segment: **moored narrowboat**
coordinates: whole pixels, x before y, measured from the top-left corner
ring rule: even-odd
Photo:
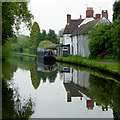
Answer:
[[[55,61],[55,57],[53,51],[49,49],[46,49],[39,47],[37,48],[36,57],[37,60],[45,61],[49,62],[50,61]]]

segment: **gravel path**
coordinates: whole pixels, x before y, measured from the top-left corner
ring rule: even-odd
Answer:
[[[116,63],[108,62],[96,61],[92,61],[95,62],[103,64],[111,64],[116,65],[120,65],[120,63]],[[90,60],[86,60],[84,61],[88,61]],[[90,62],[92,62],[91,60]]]

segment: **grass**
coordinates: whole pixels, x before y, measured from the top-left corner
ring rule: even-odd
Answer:
[[[84,58],[80,56],[75,56],[61,57],[57,56],[56,59],[62,61],[73,63],[81,65],[85,65],[91,68],[93,67],[105,70],[109,70],[115,72],[120,73],[120,69],[119,71],[120,67],[120,66],[111,64],[104,64],[98,63],[94,60],[92,60],[88,58]]]
[[[16,53],[14,54],[25,56],[36,57],[36,55],[35,54],[23,53]]]

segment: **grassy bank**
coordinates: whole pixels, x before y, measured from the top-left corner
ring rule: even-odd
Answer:
[[[31,57],[36,57],[36,55],[35,54],[23,53],[15,53],[15,55],[18,55]]]
[[[104,64],[98,63],[95,61],[91,60],[87,58],[85,58],[78,56],[74,56],[62,57],[58,57],[57,55],[56,60],[59,61],[63,61],[63,62],[75,64],[84,66],[95,70],[96,69],[97,70],[101,70],[99,71],[104,70],[107,72],[108,70],[108,72],[113,71],[111,72],[119,73],[120,75],[120,66],[118,65],[108,64]]]

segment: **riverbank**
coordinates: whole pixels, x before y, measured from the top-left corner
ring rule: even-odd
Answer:
[[[116,63],[116,62],[114,63],[101,61],[89,60],[88,58],[84,58],[79,56],[75,56],[61,57],[57,56],[55,57],[57,62],[67,63],[69,64],[78,65],[92,69],[97,71],[97,70],[103,73],[112,74],[117,75],[115,76],[120,76],[120,63]],[[26,56],[30,57],[34,57],[35,59],[36,55],[35,54],[23,53],[16,53],[16,55]]]
[[[35,59],[36,55],[35,54],[23,53],[15,53],[15,55],[18,55],[30,57],[34,57]]]
[[[108,61],[105,65],[105,61],[103,65],[101,62],[103,61],[100,62],[99,60],[100,63],[99,63],[96,61],[91,60],[91,61],[87,59],[83,58],[79,56],[75,56],[61,57],[57,56],[56,59],[56,61],[65,63],[78,65],[89,68],[95,70],[97,70],[103,73],[112,74],[117,75],[115,76],[120,76],[120,66],[118,62],[118,64],[114,63],[116,64],[108,64]]]

